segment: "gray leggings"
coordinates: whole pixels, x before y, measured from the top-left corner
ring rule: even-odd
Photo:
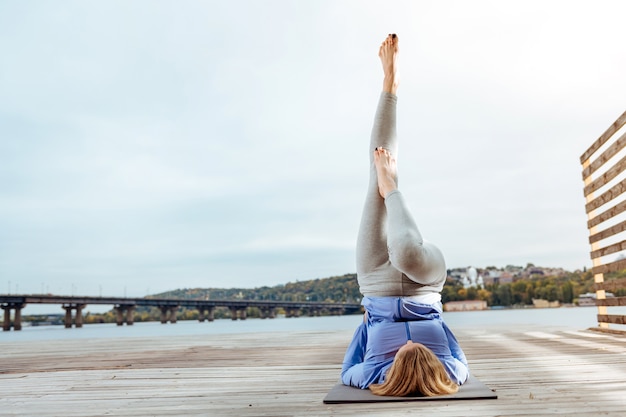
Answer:
[[[432,244],[424,241],[413,218],[409,212],[401,193],[397,190],[389,193],[384,200],[379,193],[373,154],[375,148],[382,147],[390,151],[393,156],[397,158],[396,119],[396,110],[397,96],[383,91],[380,97],[370,141],[369,154],[370,161],[369,184],[357,240],[357,275],[361,293],[365,296],[411,296],[427,294],[441,291],[447,275],[444,258],[440,250]]]

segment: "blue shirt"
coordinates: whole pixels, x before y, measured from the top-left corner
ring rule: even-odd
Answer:
[[[358,327],[346,352],[343,363],[341,377],[343,384],[365,389],[374,383],[383,383],[386,372],[391,365],[398,350],[409,340],[422,344],[432,350],[442,363],[452,381],[460,385],[465,382],[469,374],[467,360],[455,337],[441,317],[441,309],[439,305],[422,304],[413,301],[409,298],[387,297],[364,297],[362,304],[367,312],[367,321]]]

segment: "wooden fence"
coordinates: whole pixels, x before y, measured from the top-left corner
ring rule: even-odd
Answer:
[[[626,332],[626,314],[609,314],[609,307],[626,306],[626,278],[617,277],[626,269],[626,129],[626,111],[589,147],[580,158],[583,169],[584,193],[586,200],[586,210],[588,217],[589,241],[591,248],[590,256],[592,260],[596,294],[597,318],[600,329],[610,331]],[[618,325],[613,327],[609,330],[609,324]],[[615,292],[618,296],[609,296]]]

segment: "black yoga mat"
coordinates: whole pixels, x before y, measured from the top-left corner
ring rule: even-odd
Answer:
[[[402,397],[384,396],[373,395],[368,389],[361,389],[348,386],[339,383],[332,388],[322,402],[329,404],[352,403],[380,402],[399,401],[421,401],[444,400],[497,399],[496,393],[476,378],[470,375],[468,379],[459,389],[458,393],[431,397],[417,396],[419,395]]]

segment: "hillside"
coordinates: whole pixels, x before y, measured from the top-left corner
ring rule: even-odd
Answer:
[[[199,299],[207,300],[216,299],[268,300],[287,301],[313,301],[336,302],[359,302],[361,298],[355,274],[345,274],[345,275],[326,278],[292,282],[282,285],[271,287],[266,286],[254,288],[232,288],[228,289],[222,288],[185,288],[152,295],[147,298],[166,298]]]
[[[493,267],[474,269],[483,282],[478,285],[469,285],[462,268],[450,270],[442,292],[442,302],[479,299],[486,301],[488,306],[501,306],[506,307],[532,305],[532,298],[539,298],[551,301],[558,301],[562,304],[576,304],[578,295],[594,291],[593,274],[589,271],[580,271],[570,272],[559,269],[542,269],[530,264],[525,267],[504,268],[516,272],[508,278],[507,271],[503,270],[498,276],[500,281],[489,280],[495,277]],[[183,288],[152,295],[146,298],[172,298],[206,300],[228,299],[247,300],[302,301],[346,302],[359,303],[361,298],[355,273],[337,276],[292,282],[271,287],[265,286],[254,288]],[[161,313],[155,308],[138,308],[135,313],[135,322],[158,320]],[[85,319],[86,323],[115,321],[114,311],[102,314],[88,314]],[[180,308],[177,314],[178,320],[194,320],[198,318],[198,311]],[[221,306],[215,310],[215,318],[230,318],[230,312]],[[259,311],[251,306],[248,310],[248,317],[259,317]],[[618,276],[626,276],[626,271],[606,277],[612,279]],[[552,270],[556,275],[549,275]],[[619,292],[615,295],[626,295]],[[504,278],[511,279],[505,282]]]

